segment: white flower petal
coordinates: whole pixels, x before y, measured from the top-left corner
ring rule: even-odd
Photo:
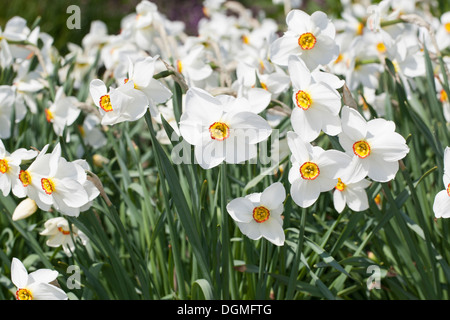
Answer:
[[[284,186],[279,182],[275,182],[268,187],[262,192],[260,201],[261,205],[265,207],[270,210],[273,209],[278,208],[284,201],[286,197],[286,192]]]
[[[314,204],[317,200],[320,194],[320,184],[316,181],[307,181],[302,179],[298,179],[291,185],[290,192],[292,198],[296,204],[303,208],[307,208]]]
[[[435,199],[433,205],[433,209],[436,218],[450,218],[450,197],[447,192],[447,190],[441,190],[435,197]]]
[[[228,212],[233,219],[238,222],[247,223],[248,223],[253,220],[253,211],[254,207],[253,203],[249,200],[241,197],[242,198],[237,198],[228,203],[227,207],[226,207]]]
[[[368,162],[370,166],[368,172],[368,177],[375,181],[380,182],[386,182],[392,180],[395,176],[399,168],[399,164],[398,161],[389,162],[384,160],[377,155],[370,155],[370,162]]]
[[[341,213],[344,209],[346,204],[344,193],[338,190],[334,190],[333,195],[333,200],[334,206],[337,212]]]
[[[343,133],[347,135],[353,142],[356,142],[365,139],[367,134],[367,124],[365,120],[362,116],[358,111],[347,106],[343,106],[341,115],[342,123],[342,127]]]
[[[279,224],[277,220],[269,218],[266,222],[259,223],[259,229],[261,233],[261,235],[269,241],[278,246],[280,246],[284,245],[285,238],[285,234],[283,229],[281,225]]]
[[[11,265],[11,280],[16,287],[19,288],[23,288],[27,286],[28,282],[28,273],[25,267],[22,262],[18,259],[13,257]]]

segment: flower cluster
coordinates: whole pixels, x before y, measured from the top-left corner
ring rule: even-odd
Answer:
[[[238,3],[223,1],[204,1],[204,17],[198,22],[198,36],[187,35],[183,22],[170,20],[149,0],[141,0],[134,13],[122,18],[120,34],[109,34],[105,22],[93,21],[81,44],[68,44],[68,55],[60,56],[53,46],[53,38],[36,27],[31,30],[24,19],[15,17],[8,21],[0,36],[0,67],[7,72],[8,84],[0,84],[0,187],[3,197],[12,195],[25,200],[16,209],[12,220],[23,219],[37,210],[58,212],[74,218],[91,208],[100,191],[88,177],[89,165],[84,159],[93,151],[99,150],[107,144],[105,133],[113,127],[120,128],[124,122],[137,122],[147,114],[159,131],[156,136],[162,144],[179,143],[167,135],[162,119],[170,124],[177,137],[194,149],[194,161],[203,169],[210,170],[220,165],[241,164],[258,158],[258,145],[267,141],[278,131],[290,161],[287,179],[291,198],[301,208],[313,207],[321,194],[331,191],[335,209],[341,214],[347,205],[352,211],[364,211],[370,207],[366,189],[373,183],[385,183],[395,179],[400,162],[410,151],[405,139],[396,129],[396,124],[385,115],[386,93],[379,91],[382,73],[387,70],[404,86],[407,100],[414,96],[415,78],[425,75],[425,49],[435,55],[450,48],[450,16],[448,12],[426,25],[434,32],[425,29],[415,1],[384,1],[367,7],[344,0],[341,17],[333,19],[320,10],[310,14],[299,9],[290,10],[285,17],[285,29],[280,28],[275,20],[253,14]],[[254,240],[264,238],[278,246],[284,245],[283,215],[287,188],[280,181],[271,182],[265,189],[231,200],[226,208],[243,234]],[[40,150],[19,148],[9,154],[3,142],[17,137],[18,125],[30,116],[44,119],[60,142],[45,144]],[[47,283],[57,276],[45,270],[42,282],[33,274],[28,275],[18,260],[13,260],[13,282],[18,288],[16,295],[18,299],[65,296]],[[46,222],[41,235],[49,237],[46,243],[51,247],[61,246],[69,257],[75,248],[74,238],[86,245],[88,238],[64,217],[54,217]],[[436,217],[448,217],[450,187],[448,147],[445,152],[444,184],[446,188],[437,195],[434,205]],[[444,119],[450,123],[450,108],[443,75],[435,70],[435,96],[442,102]],[[63,156],[61,142],[77,144],[77,160],[70,160]]]

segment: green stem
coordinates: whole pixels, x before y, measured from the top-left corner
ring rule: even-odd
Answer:
[[[222,163],[220,167],[221,191],[221,204],[222,226],[221,230],[222,234],[222,298],[226,300],[229,299],[229,277],[230,273],[229,262],[229,243],[228,216],[226,209],[227,195],[226,191],[227,185],[226,180],[226,164]]]
[[[164,173],[163,169],[161,165],[159,157],[156,150],[154,150],[155,154],[155,160],[159,169],[159,172],[161,180],[161,188],[163,192],[164,204],[165,204],[167,220],[169,225],[169,232],[171,236],[172,240],[171,244],[177,278],[178,280],[180,292],[180,299],[186,299],[185,284],[183,269],[182,268],[181,255],[180,251],[178,247],[177,237],[177,233],[174,224],[173,218],[170,212],[169,196],[166,187]],[[151,134],[152,143],[154,146],[157,142],[156,139],[156,135],[153,127],[151,117],[149,109],[145,115],[145,120]]]
[[[286,300],[292,300],[294,295],[294,290],[296,286],[296,279],[298,274],[302,251],[303,251],[304,233],[306,222],[306,215],[307,213],[305,209],[302,209],[301,218],[297,248],[289,279],[289,282],[286,295]]]
[[[380,26],[383,27],[389,26],[400,23],[402,23],[406,22],[402,19],[398,18],[398,19],[383,21],[380,22]]]
[[[265,268],[266,260],[267,248],[267,244],[265,239],[261,239],[260,258],[259,264],[258,279],[258,288],[256,293],[257,299],[258,300],[264,299],[265,297],[265,283],[266,275]]]

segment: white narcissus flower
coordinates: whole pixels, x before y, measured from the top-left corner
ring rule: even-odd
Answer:
[[[5,197],[9,194],[12,188],[19,182],[18,179],[20,171],[20,165],[23,160],[28,160],[32,159],[37,156],[37,152],[33,150],[27,150],[23,148],[18,149],[11,154],[6,150],[2,141],[0,139],[0,189]]]
[[[161,18],[156,4],[146,0],[142,0],[136,7],[136,16],[133,25],[135,40],[139,47],[145,50],[149,50],[153,48],[154,44],[153,40],[155,36],[156,32],[155,30],[157,23],[160,23]]]
[[[324,73],[311,73],[301,59],[295,56],[289,56],[289,71],[293,87],[293,93],[294,109],[291,115],[291,123],[293,128],[305,141],[310,142],[317,138],[322,131],[329,135],[334,136],[341,132],[341,127],[339,115],[341,107],[341,97],[336,89],[323,82],[315,82],[329,77]],[[340,84],[336,81],[331,81],[336,87]],[[317,78],[312,78],[314,74]]]
[[[99,196],[100,192],[92,181],[88,179],[87,175],[87,171],[92,170],[86,160],[82,159],[78,159],[71,162],[71,164],[75,166],[77,170],[78,176],[78,180],[82,185],[88,196],[88,202],[85,204],[79,207],[79,211],[82,212],[87,211],[92,205],[94,200]]]
[[[272,129],[265,119],[254,113],[246,111],[240,112],[234,110],[245,109],[250,104],[247,99],[223,95],[214,97],[204,90],[197,88],[190,88],[186,94],[186,106],[180,120],[180,133],[188,143],[195,146],[195,157],[197,162],[202,168],[207,169],[217,166],[224,161],[228,163],[242,163],[257,156],[257,144],[270,136]]]
[[[45,111],[47,122],[52,123],[54,131],[58,136],[62,136],[65,127],[72,125],[78,117],[81,111],[77,106],[78,100],[74,97],[70,96],[66,96],[64,92],[63,87],[59,87],[55,95],[55,100]]]
[[[12,189],[14,194],[18,197],[23,197],[27,196],[36,202],[39,208],[44,211],[48,211],[52,206],[61,213],[71,216],[78,216],[85,208],[98,194],[87,181],[87,175],[84,168],[77,161],[69,162],[61,156],[61,149],[60,144],[57,144],[51,154],[46,154],[49,144],[44,147],[30,166],[25,170],[21,170],[18,176],[21,183],[17,183]]]
[[[366,179],[357,180],[353,175],[354,171],[354,165],[356,164],[355,157],[354,159],[338,179],[333,194],[333,200],[335,209],[340,213],[342,212],[346,205],[352,210],[357,212],[367,210],[369,206],[367,194],[365,190],[372,183]]]
[[[317,146],[313,146],[308,142],[303,141],[297,133],[291,131],[287,133],[287,141],[292,154],[291,159],[292,164],[288,177],[291,184],[290,193],[294,202],[302,208],[306,208],[314,204],[317,200],[321,192],[331,191],[335,186],[337,179],[342,175],[343,171],[351,163],[351,158],[346,154],[337,150],[325,150]]]
[[[269,186],[261,193],[255,193],[232,200],[227,206],[227,210],[230,215],[236,222],[241,232],[253,240],[257,240],[263,237],[277,246],[282,246],[285,240],[285,236],[283,228],[283,220],[281,216],[284,209],[283,203],[286,197],[286,193],[284,187],[279,181]]]
[[[106,23],[100,20],[91,21],[89,33],[83,37],[82,42],[83,49],[90,53],[92,52],[96,52],[104,45],[108,42],[108,32]]]
[[[41,201],[48,204],[52,204],[54,208],[63,214],[71,216],[78,216],[81,208],[89,202],[89,196],[86,190],[83,186],[86,181],[87,177],[86,173],[82,167],[74,162],[69,162],[61,156],[61,149],[59,143],[54,149],[48,163],[49,170],[47,174],[43,175],[40,180],[41,188],[39,191],[39,197]]]
[[[17,289],[15,294],[16,300],[68,300],[67,294],[62,290],[56,286],[50,283],[57,280],[58,272],[50,269],[39,269],[29,274],[21,261],[14,257],[11,264],[11,280]]]
[[[90,94],[102,117],[101,124],[104,125],[112,125],[126,121],[135,121],[143,117],[148,107],[148,101],[145,95],[134,88],[134,81],[129,81],[116,89],[112,88],[108,91],[103,81],[99,79],[93,79],[90,84]]]
[[[0,129],[0,139],[6,139],[10,138],[11,134],[11,118],[13,114],[14,108],[15,95],[14,91],[12,87],[7,85],[2,85],[0,88],[0,124],[1,122]]]
[[[188,83],[193,84],[197,81],[202,81],[209,77],[213,72],[212,68],[207,62],[205,56],[205,47],[202,45],[194,45],[193,47],[182,51],[186,51],[176,62],[176,66],[177,71],[181,73],[186,79]]]
[[[448,47],[450,46],[450,11],[446,11],[448,12],[443,13],[441,17],[440,18],[440,24],[436,32],[436,41],[440,50],[444,50]]]
[[[292,55],[300,56],[308,68],[312,71],[320,65],[326,65],[336,59],[339,54],[339,48],[334,39],[336,31],[334,26],[325,13],[320,11],[314,12],[311,16],[300,10],[293,10],[288,13],[286,20],[288,29],[283,36],[274,41],[271,46],[271,62],[281,65],[287,65],[289,56]]]
[[[385,182],[392,180],[395,176],[399,167],[398,161],[404,158],[408,154],[409,149],[404,138],[395,131],[395,123],[381,118],[366,121],[357,110],[344,106],[341,113],[342,125],[342,132],[338,137],[341,145],[348,155],[353,157],[357,157],[354,175],[357,179],[361,179],[367,176],[374,181]]]
[[[132,81],[134,84],[134,89],[139,92],[142,92],[146,96],[152,117],[156,117],[158,113],[157,104],[161,104],[164,103],[172,97],[172,92],[158,80],[153,78],[155,70],[155,64],[159,56],[149,57],[141,59],[137,59],[134,63],[130,60],[128,72],[128,79],[124,80],[127,82]]]
[[[85,246],[88,240],[85,234],[80,231],[76,226],[72,225],[70,229],[69,222],[65,218],[61,217],[57,217],[47,220],[44,225],[45,229],[39,234],[50,238],[45,243],[50,247],[57,247],[61,246],[68,257],[72,256],[72,252],[76,249],[74,239],[80,238],[80,239]]]
[[[446,146],[444,153],[444,168],[443,181],[445,189],[436,194],[433,205],[433,210],[436,218],[450,218],[450,148]]]
[[[92,114],[87,114],[82,124],[79,128],[82,137],[85,144],[90,146],[94,149],[98,149],[106,145],[107,140],[103,132],[99,127],[100,121],[96,115]]]
[[[368,28],[372,31],[373,31],[377,32],[381,30],[381,21],[386,19],[388,16],[388,12],[390,8],[391,2],[391,0],[383,0],[377,4],[371,5],[367,7],[367,12],[369,15],[366,23]]]
[[[27,196],[31,199],[35,201],[39,208],[45,211],[49,210],[51,206],[51,203],[45,203],[41,200],[39,196],[41,188],[41,178],[49,173],[49,168],[48,164],[52,155],[46,153],[48,149],[49,145],[47,143],[41,150],[29,167],[24,170],[20,170],[18,177],[18,182],[12,185],[12,192],[16,197],[23,198]]]

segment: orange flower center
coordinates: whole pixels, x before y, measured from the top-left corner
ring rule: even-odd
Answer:
[[[298,43],[300,47],[304,50],[308,50],[313,49],[316,43],[316,39],[314,35],[312,33],[308,32],[301,35],[300,36],[298,39]]]
[[[371,150],[370,146],[366,141],[362,140],[357,142],[356,141],[353,145],[353,148],[354,154],[363,159],[370,155]]]
[[[8,172],[9,168],[8,161],[4,159],[0,159],[0,173],[2,173],[3,174]]]
[[[24,187],[26,187],[30,184],[31,184],[32,179],[31,176],[28,171],[22,170],[21,170],[19,174],[19,179],[22,183]]]
[[[439,99],[442,103],[444,102],[448,102],[449,100],[448,101],[448,96],[445,90],[443,88],[440,92],[440,96]]]
[[[338,181],[335,187],[335,189],[339,191],[343,191],[344,190],[346,186],[339,177],[338,180]]]
[[[54,183],[51,179],[47,178],[42,178],[41,181],[41,186],[43,190],[44,190],[46,194],[51,195],[55,190],[55,185]]]
[[[112,104],[111,106],[110,96],[108,95],[102,95],[99,102],[101,108],[106,112],[108,112],[113,111]]]
[[[49,109],[45,109],[46,118],[47,122],[50,122],[48,123],[52,122],[52,121],[54,118],[53,114]]]
[[[312,162],[305,162],[300,168],[300,173],[303,179],[308,180],[313,180],[317,178],[319,176],[320,172],[318,165]]]
[[[230,133],[230,129],[229,128],[225,123],[219,122],[214,122],[209,128],[210,135],[212,139],[222,141],[228,138]]]
[[[298,107],[304,110],[305,110],[309,109],[312,103],[312,101],[311,96],[307,93],[301,90],[299,90],[296,94],[296,103]]]
[[[21,288],[23,289],[18,289],[16,292],[16,299],[19,300],[32,300],[33,298],[33,297],[30,291],[27,289]]]
[[[64,235],[70,235],[70,231],[66,230],[62,227],[58,227],[58,231],[62,233]]]
[[[270,211],[266,208],[263,206],[258,206],[260,207],[255,207],[253,210],[253,216],[254,220],[258,223],[260,223],[264,222],[268,220],[270,215]]]
[[[180,73],[182,73],[183,69],[183,65],[181,61],[182,60],[177,60],[177,64],[176,62],[177,67],[177,71]]]
[[[444,27],[448,34],[449,32],[450,34],[450,22],[449,22],[445,24]]]

